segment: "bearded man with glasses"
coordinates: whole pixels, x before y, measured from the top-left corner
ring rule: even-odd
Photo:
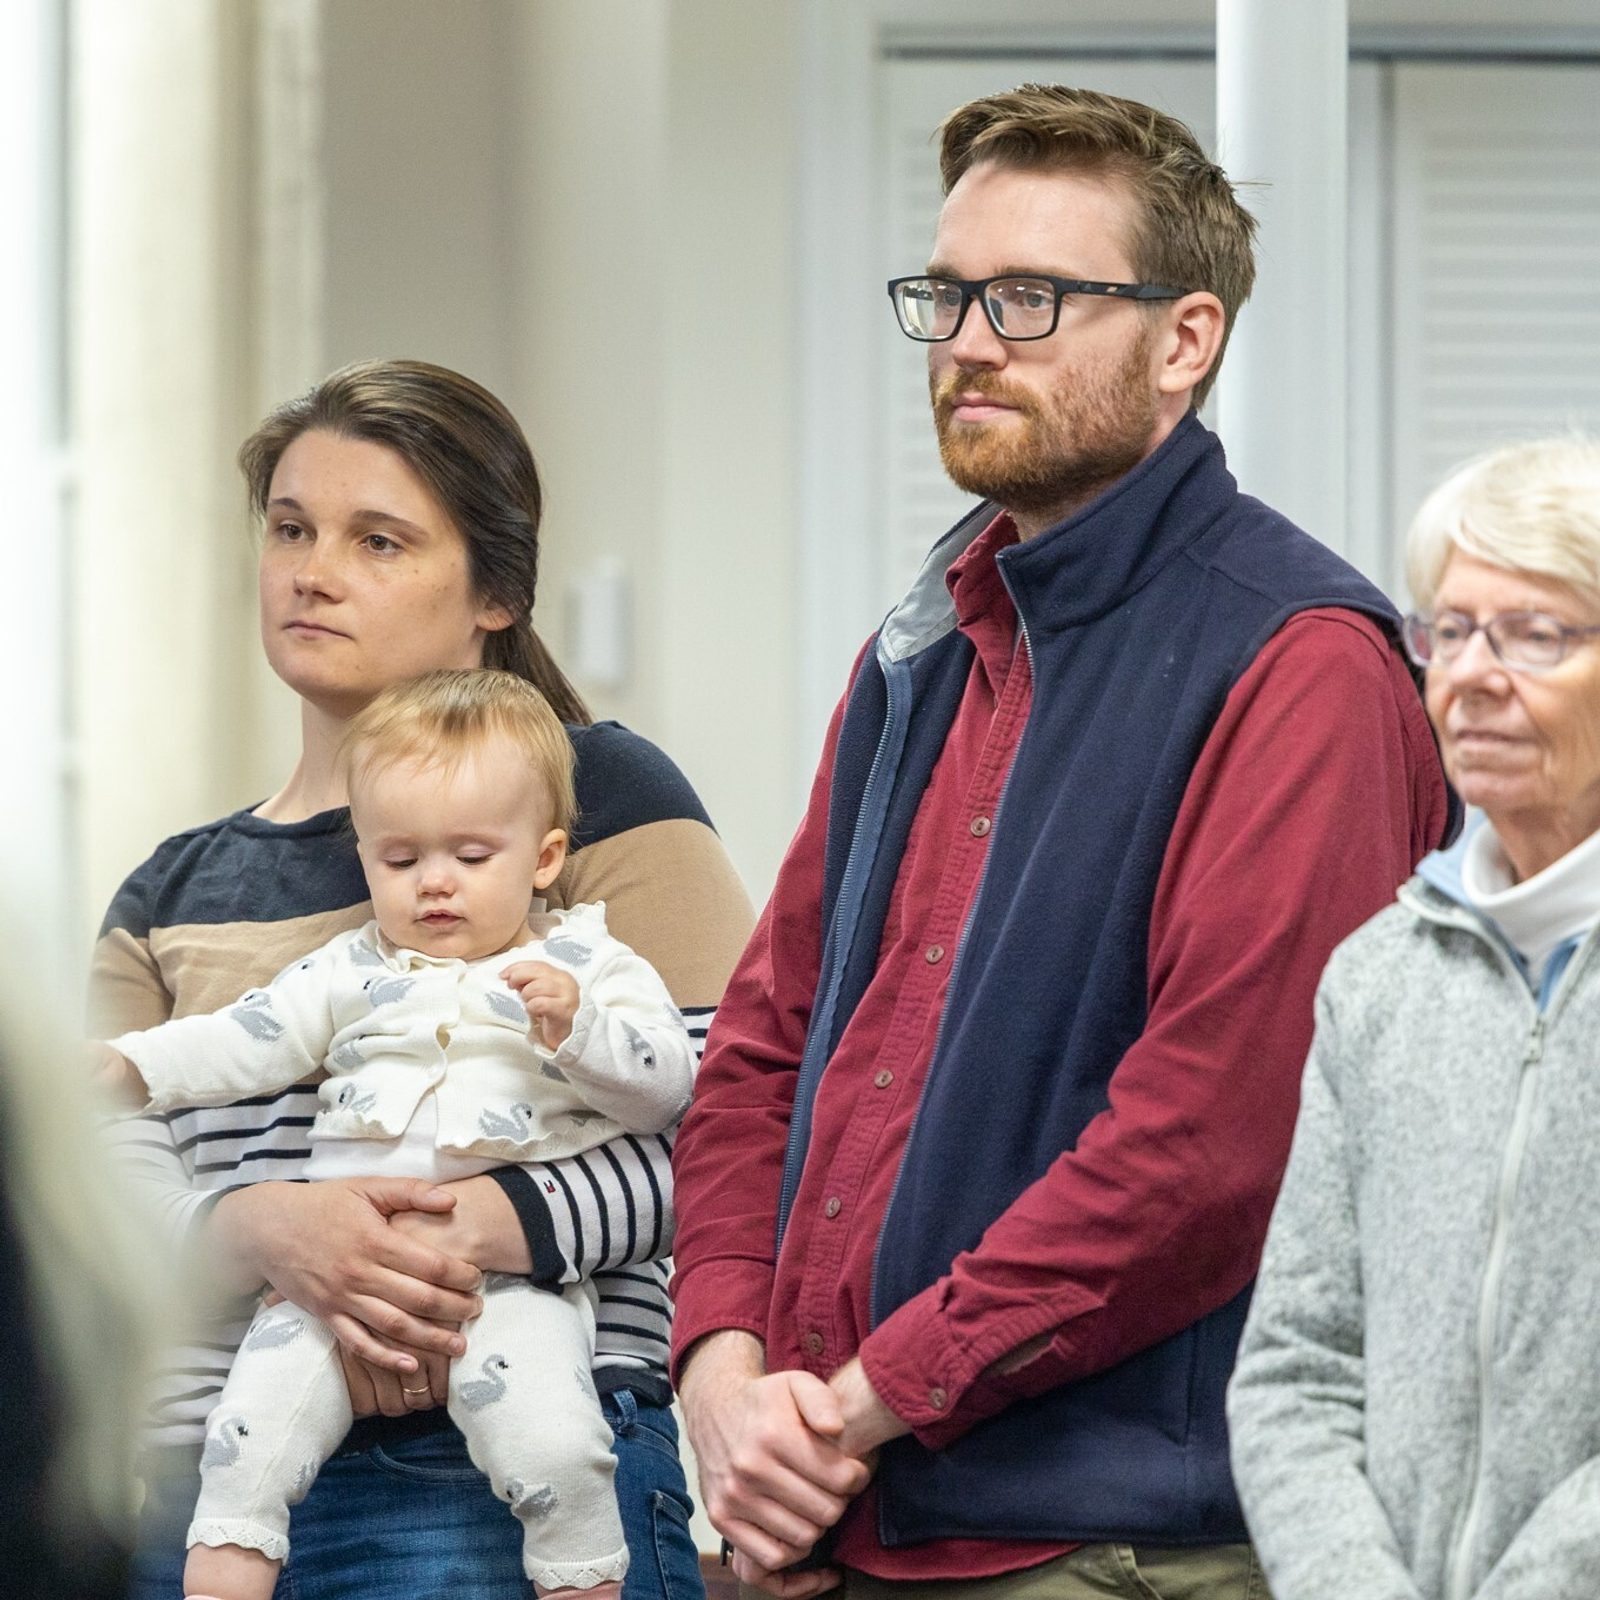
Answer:
[[[807,815],[720,1011],[677,1151],[676,1366],[708,1511],[731,1543],[740,1576],[775,1595],[876,1594],[938,1581],[946,1594],[1240,1596],[1262,1593],[1230,1476],[1222,1399],[1289,1143],[1319,972],[1334,945],[1380,907],[1451,826],[1449,795],[1389,602],[1346,564],[1238,488],[1198,414],[1253,276],[1253,222],[1185,127],[1150,107],[1070,88],[1030,86],[958,109],[942,128],[943,205],[927,270],[888,286],[903,332],[927,345],[933,415],[946,471],[983,502],[934,547],[917,581],[864,649],[830,732]]]

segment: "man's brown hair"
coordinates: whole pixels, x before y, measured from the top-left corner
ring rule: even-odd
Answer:
[[[987,160],[1022,170],[1065,171],[1121,181],[1134,204],[1132,236],[1124,242],[1137,280],[1189,291],[1204,290],[1216,295],[1225,311],[1223,343],[1209,372],[1195,390],[1194,404],[1202,405],[1216,377],[1234,320],[1253,286],[1255,220],[1240,203],[1227,176],[1207,155],[1187,125],[1147,105],[1097,92],[1058,85],[1028,84],[960,106],[942,123],[940,160],[943,189],[946,196],[969,168]]]

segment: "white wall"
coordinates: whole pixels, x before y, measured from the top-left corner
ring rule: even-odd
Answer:
[[[517,257],[514,316],[508,332],[515,370],[508,397],[526,425],[547,491],[537,623],[559,656],[563,647],[565,594],[572,579],[606,557],[621,562],[635,589],[633,671],[609,693],[583,683],[601,714],[616,715],[647,732],[659,712],[659,683],[651,669],[667,624],[653,600],[659,589],[664,334],[657,297],[645,286],[669,268],[663,257],[667,8],[658,2],[584,4],[557,0],[518,12],[522,91],[511,135],[515,141]],[[616,320],[594,313],[606,299],[619,306]]]
[[[514,23],[521,7],[496,0],[325,0],[321,8],[321,168],[325,191],[321,353],[325,369],[373,357],[412,357],[448,363],[502,394],[515,378],[516,317],[521,308],[516,258],[516,97],[522,74]]]
[[[601,714],[617,715],[662,744],[694,780],[753,892],[763,896],[794,821],[794,421],[792,332],[795,74],[789,14],[737,0],[547,0],[522,12],[522,37],[519,370],[511,395],[529,429],[549,493],[539,620],[559,653],[570,583],[609,561],[627,572],[633,601],[632,672],[615,690],[585,684]],[[612,320],[585,311],[606,302],[618,308]]]
[[[616,685],[584,684],[600,714],[619,716],[658,741],[689,771],[756,894],[764,893],[794,819],[792,295],[795,90],[790,11],[725,0],[456,0],[271,0],[256,13],[215,0],[77,0],[74,135],[76,422],[85,489],[77,530],[78,718],[83,735],[85,915],[93,919],[124,872],[162,836],[269,792],[293,758],[295,705],[260,667],[251,594],[253,555],[232,455],[263,409],[337,364],[368,356],[410,354],[460,367],[503,395],[527,426],[549,495],[537,624],[563,653],[569,583],[609,559],[625,572],[634,599],[629,673]],[[591,307],[610,301],[621,313],[608,324]]]

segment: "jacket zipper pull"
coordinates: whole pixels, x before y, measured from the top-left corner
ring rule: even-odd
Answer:
[[[1542,1055],[1543,1039],[1545,1027],[1545,1017],[1542,1012],[1536,1018],[1525,1051],[1522,1063],[1524,1069],[1535,1065]]]

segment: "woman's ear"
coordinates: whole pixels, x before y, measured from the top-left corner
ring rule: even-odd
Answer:
[[[542,891],[555,881],[563,868],[567,855],[569,838],[567,832],[561,829],[552,829],[546,834],[542,843],[533,882],[535,890]]]
[[[511,625],[514,619],[511,610],[503,605],[487,603],[480,607],[475,620],[477,625],[483,632],[490,633],[502,631]]]

